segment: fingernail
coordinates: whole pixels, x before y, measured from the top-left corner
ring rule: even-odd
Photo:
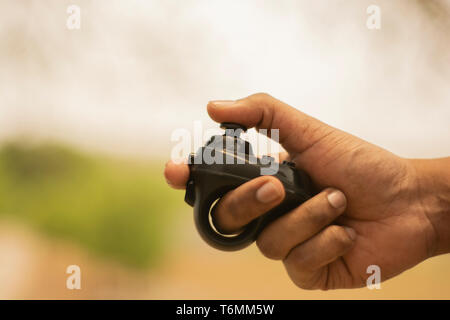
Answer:
[[[228,107],[232,106],[235,102],[234,100],[213,100],[215,101],[210,101],[209,104],[211,104],[215,106],[216,107],[222,108],[223,107]]]
[[[356,231],[352,228],[348,227],[344,227],[344,228],[351,239],[354,240],[356,239]]]
[[[339,190],[335,190],[328,194],[327,198],[331,206],[337,209],[340,208],[344,207],[346,204],[346,198],[344,194],[340,191]]]
[[[282,194],[281,193],[279,189],[271,182],[267,182],[261,187],[257,190],[256,195],[257,200],[262,203],[269,203],[275,201],[275,200],[280,198]]]

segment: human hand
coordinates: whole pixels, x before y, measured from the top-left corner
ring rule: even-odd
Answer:
[[[208,103],[208,112],[212,119],[218,122],[236,122],[250,128],[279,129],[279,141],[287,152],[280,158],[295,162],[296,166],[306,171],[321,192],[297,208],[279,218],[263,230],[257,240],[257,244],[262,253],[269,258],[281,260],[293,282],[301,288],[316,289],[354,288],[364,286],[367,278],[366,270],[369,265],[379,265],[383,281],[434,255],[449,251],[450,245],[448,228],[443,230],[443,226],[448,226],[450,196],[448,192],[437,201],[434,195],[441,189],[450,187],[450,174],[437,188],[431,180],[436,171],[425,161],[404,159],[356,137],[327,125],[297,110],[266,94],[257,94],[237,101],[217,101]],[[284,190],[280,181],[271,176],[262,176],[246,183],[225,195],[218,203],[213,216],[214,223],[220,231],[226,233],[238,230],[254,219],[281,203],[284,197]],[[168,182],[174,188],[184,188],[190,173],[187,165],[168,162],[164,173]]]

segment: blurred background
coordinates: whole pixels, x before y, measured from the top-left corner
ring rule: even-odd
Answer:
[[[206,116],[205,107],[208,100],[240,98],[258,92],[266,92],[330,124],[406,157],[437,157],[450,155],[450,1],[434,0],[230,1],[46,0],[3,0],[0,4],[0,299],[100,299],[104,298],[163,299],[229,298],[266,299],[395,299],[399,298],[450,299],[450,255],[435,257],[382,284],[382,290],[342,290],[323,292],[300,290],[290,282],[281,264],[261,257],[254,246],[236,253],[219,252],[204,245],[194,229],[191,209],[183,202],[184,192],[169,190],[161,173],[175,143],[170,135],[177,128],[192,130],[194,121],[201,121],[205,129],[218,127]],[[66,290],[66,267],[73,264],[81,266],[82,290]],[[373,3],[381,8],[381,30],[368,30],[366,8]],[[67,29],[67,7],[73,3],[81,8],[81,29]]]

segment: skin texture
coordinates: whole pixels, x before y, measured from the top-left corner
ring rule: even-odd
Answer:
[[[262,254],[271,259],[281,260],[293,282],[302,289],[319,289],[354,288],[366,285],[368,265],[380,266],[382,281],[392,277],[432,256],[450,252],[450,159],[426,160],[411,160],[402,158],[349,134],[329,126],[266,94],[256,94],[246,98],[234,101],[211,101],[207,107],[210,117],[217,122],[234,122],[259,129],[279,129],[280,141],[287,153],[280,155],[280,161],[285,159],[295,162],[296,166],[307,171],[315,184],[321,192],[310,200],[270,224],[259,236],[257,244]],[[214,223],[220,231],[226,233],[238,230],[254,219],[280,203],[284,196],[283,186],[274,176],[261,176],[230,192],[220,200],[213,216]],[[189,175],[188,165],[169,162],[165,169],[166,180],[173,188],[184,188]]]

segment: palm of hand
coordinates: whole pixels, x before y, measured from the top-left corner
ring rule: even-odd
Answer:
[[[380,267],[382,280],[392,277],[430,256],[430,234],[432,230],[430,223],[414,195],[415,182],[413,170],[405,160],[353,136],[337,130],[329,134],[325,135],[310,147],[300,153],[291,152],[290,157],[308,172],[319,187],[335,187],[343,191],[348,200],[347,210],[336,222],[353,228],[358,236],[353,248],[346,254],[328,265],[327,289],[365,286],[368,275],[367,266],[376,265]]]

